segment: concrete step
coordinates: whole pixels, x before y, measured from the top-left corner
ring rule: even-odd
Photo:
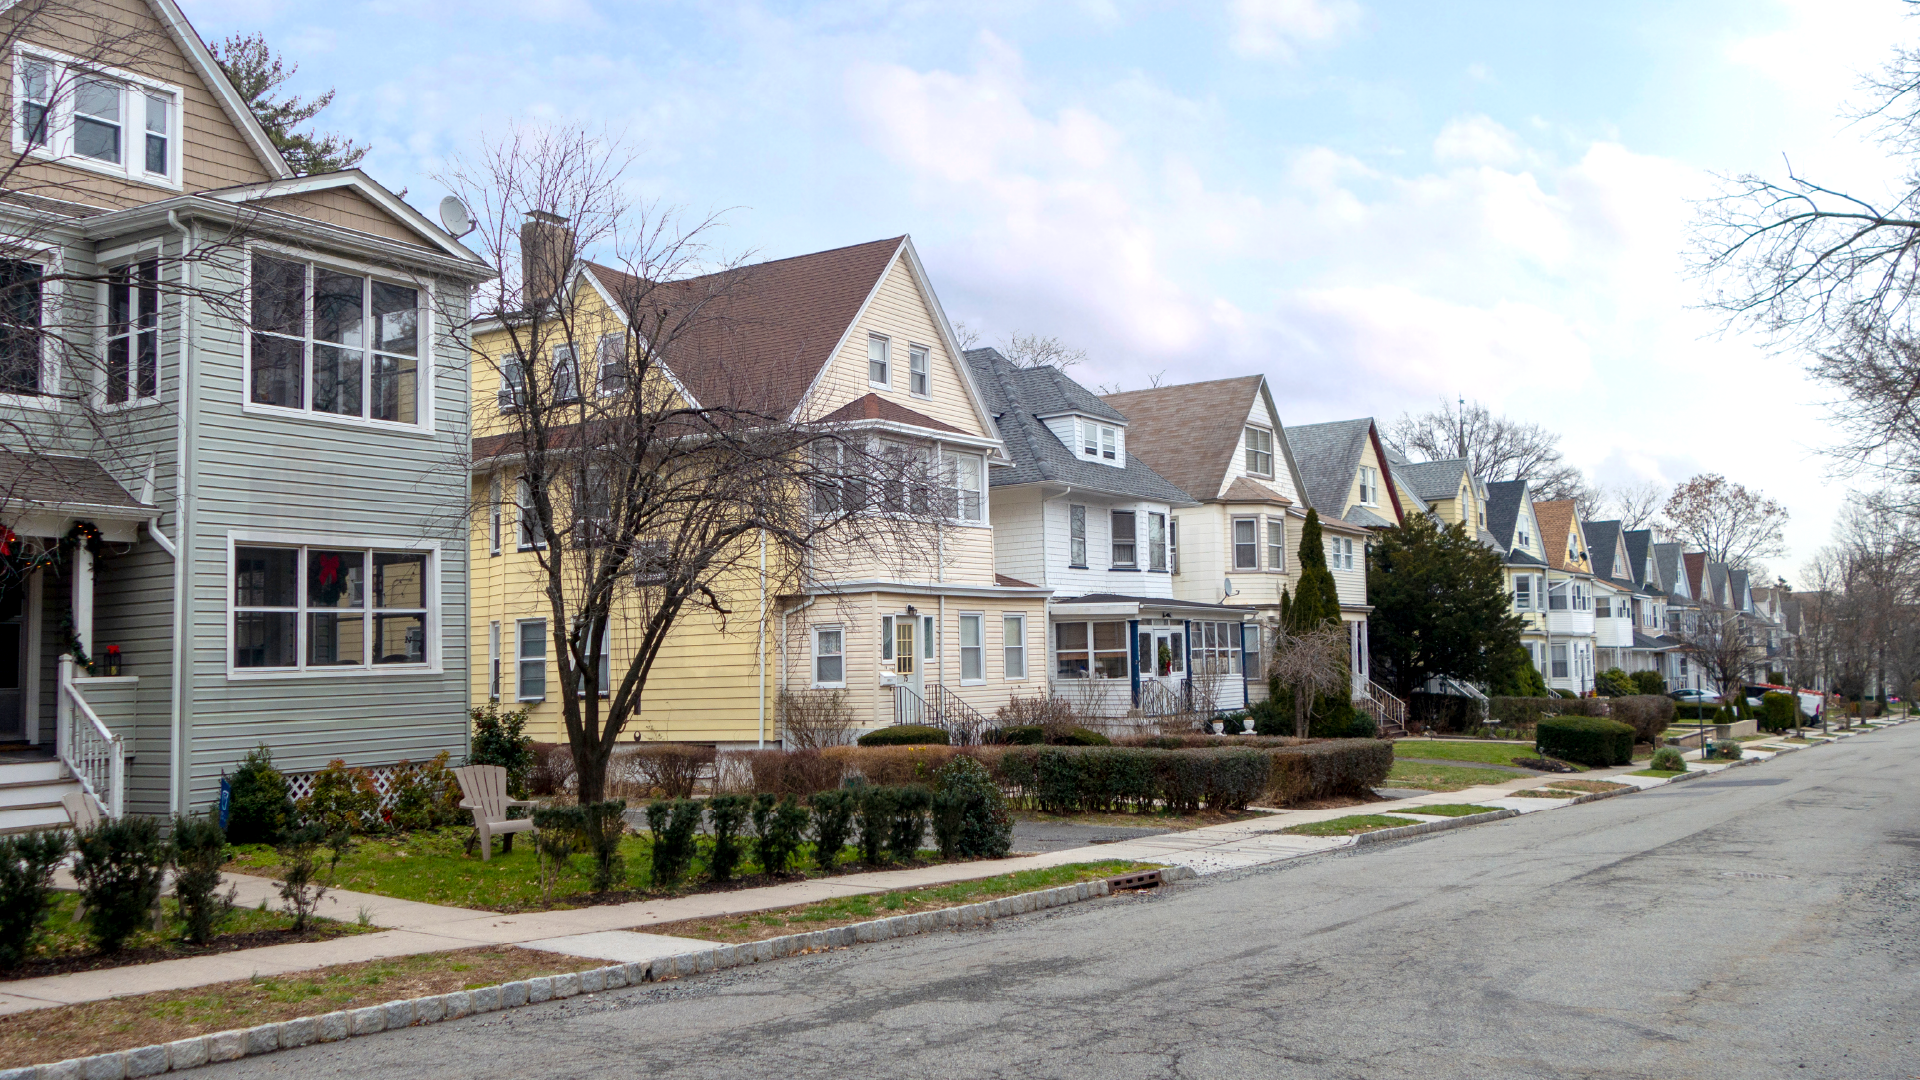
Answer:
[[[0,835],[29,831],[34,829],[67,827],[71,824],[64,808],[56,801],[53,805],[16,808],[0,809]]]

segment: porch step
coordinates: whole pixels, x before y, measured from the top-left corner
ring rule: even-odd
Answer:
[[[64,807],[56,801],[50,806],[37,806],[0,809],[0,835],[24,832],[36,829],[68,827],[70,822]]]
[[[55,757],[37,761],[0,763],[0,787],[8,787],[26,783],[48,783],[66,782],[72,779],[64,763]]]
[[[62,797],[70,792],[80,790],[77,781],[12,785],[0,788],[0,811],[45,806],[60,806]]]

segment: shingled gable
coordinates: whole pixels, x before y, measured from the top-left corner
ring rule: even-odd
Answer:
[[[983,432],[992,433],[991,417],[908,235],[749,265],[727,284],[714,275],[685,279],[653,290],[649,300],[703,299],[707,310],[661,357],[681,390],[702,406],[759,409],[797,419],[804,412],[815,389],[897,263],[906,269],[930,315]],[[642,281],[612,267],[587,261],[578,272],[624,318],[624,302],[642,293]]]
[[[1594,576],[1620,582],[1630,582],[1634,577],[1621,529],[1621,521],[1588,521],[1580,523],[1589,547],[1590,563]]]
[[[1567,540],[1576,528],[1574,501],[1570,500],[1553,500],[1533,503],[1534,516],[1540,528],[1543,547],[1550,568],[1571,572],[1588,572],[1581,567],[1570,562],[1567,557]]]
[[[1374,527],[1390,527],[1404,520],[1405,515],[1389,454],[1381,441],[1371,417],[1286,428],[1286,439],[1297,461],[1301,462],[1301,475],[1306,487],[1307,501],[1325,518],[1340,518]],[[1381,468],[1381,478],[1393,511],[1392,519],[1357,506],[1349,510],[1346,504],[1367,446],[1372,446]],[[1423,502],[1415,512],[1427,509]]]
[[[1128,444],[1161,476],[1196,499],[1207,501],[1221,499],[1233,457],[1241,446],[1243,427],[1241,420],[1251,412],[1263,378],[1257,375],[1105,395],[1100,399],[1128,418]]]

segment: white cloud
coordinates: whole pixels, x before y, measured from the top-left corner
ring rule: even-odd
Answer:
[[[1232,48],[1243,55],[1274,57],[1285,60],[1295,59],[1300,45],[1327,43],[1359,23],[1362,11],[1354,0],[1232,0],[1230,12],[1233,20]]]
[[[1433,150],[1435,160],[1443,165],[1462,164],[1506,167],[1520,162],[1524,156],[1515,134],[1483,114],[1457,118],[1447,123],[1435,140]]]

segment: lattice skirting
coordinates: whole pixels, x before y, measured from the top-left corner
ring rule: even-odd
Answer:
[[[360,767],[370,777],[380,797],[379,809],[383,811],[390,809],[401,770],[399,764],[389,765]],[[291,797],[296,803],[312,795],[317,771],[305,773],[285,773]],[[406,767],[410,770],[421,767],[417,764],[410,764]]]

